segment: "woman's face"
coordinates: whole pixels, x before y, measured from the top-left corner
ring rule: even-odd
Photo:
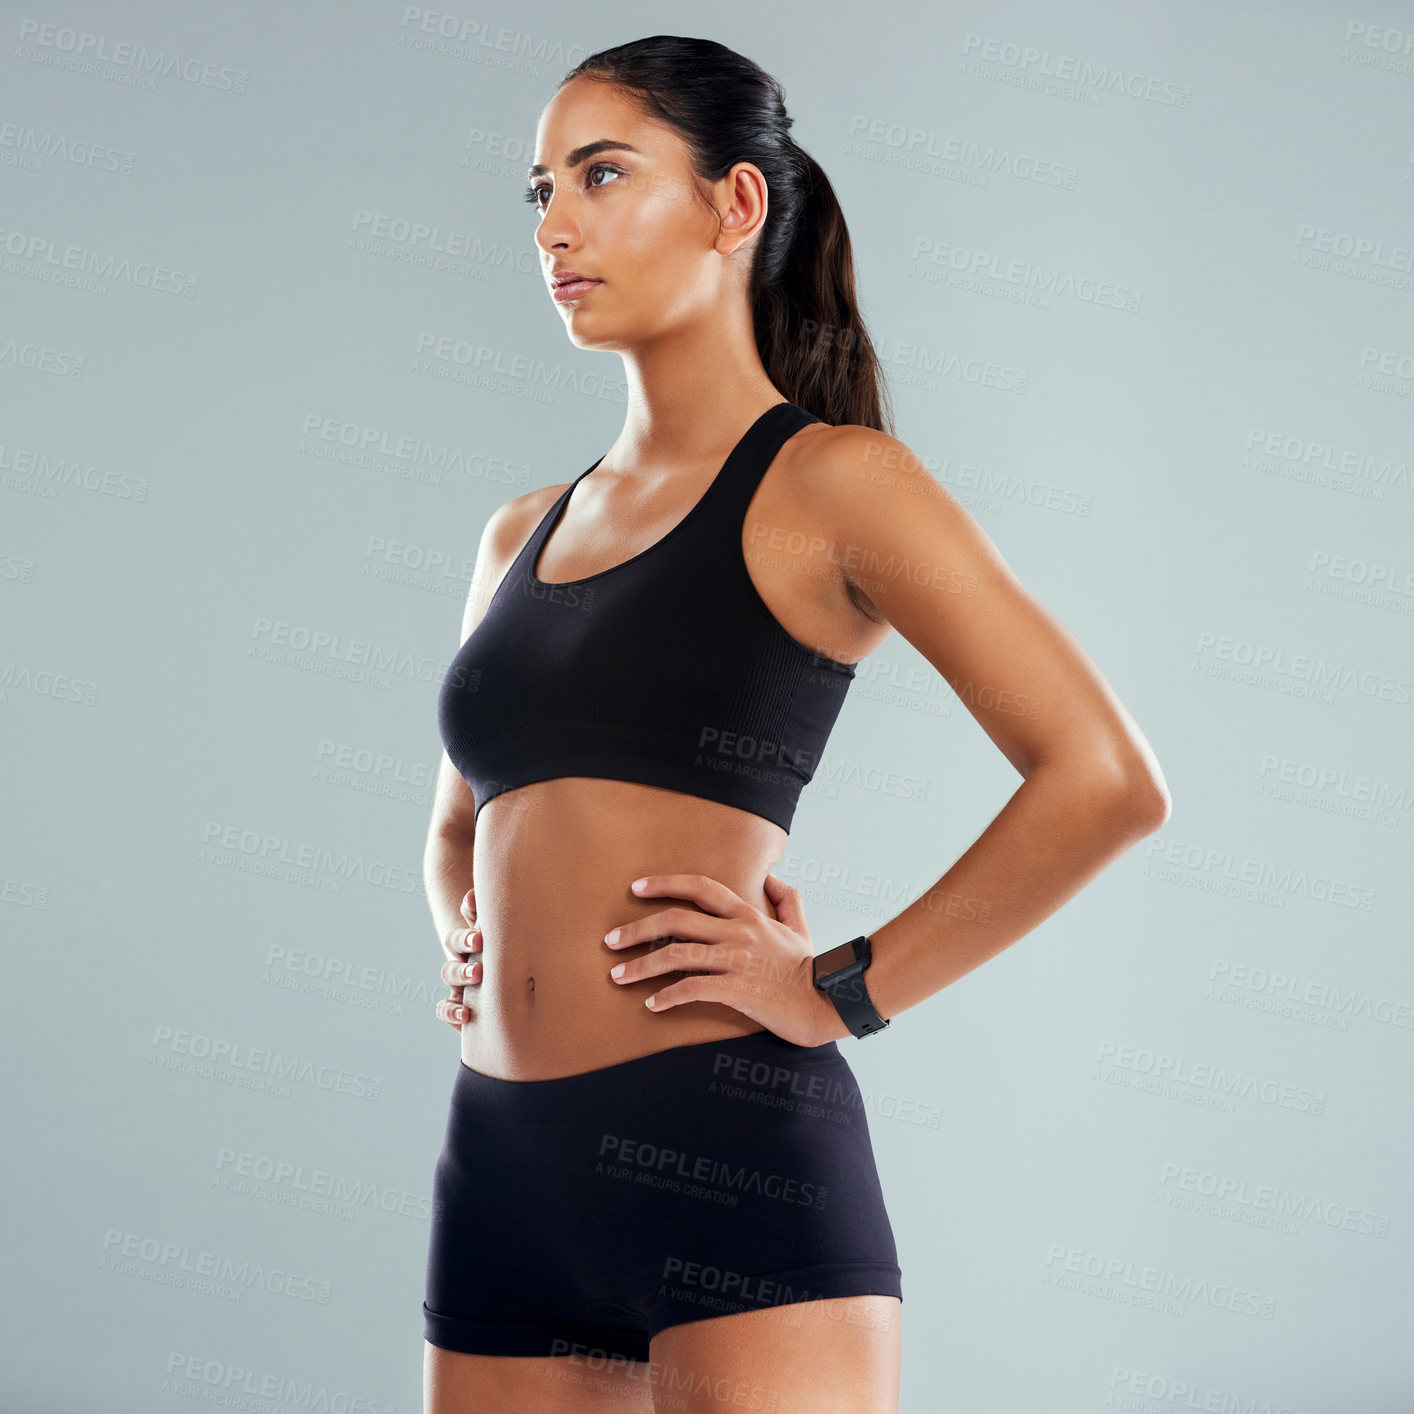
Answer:
[[[587,349],[629,349],[698,320],[721,318],[723,300],[743,293],[749,249],[740,251],[741,260],[729,259],[759,228],[766,211],[766,187],[758,168],[740,163],[709,191],[723,214],[721,220],[693,189],[687,146],[676,132],[642,114],[615,86],[581,77],[568,83],[545,108],[539,123],[529,191],[547,294],[555,272],[571,270],[600,281],[558,305],[573,344]]]

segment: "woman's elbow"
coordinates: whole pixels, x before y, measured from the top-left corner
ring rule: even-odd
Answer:
[[[1152,752],[1145,745],[1136,750],[1132,742],[1124,742],[1101,751],[1088,753],[1084,769],[1098,807],[1129,833],[1141,837],[1159,830],[1171,817],[1172,803],[1167,784]]]
[[[1166,824],[1172,814],[1172,800],[1165,780],[1155,761],[1150,758],[1131,762],[1120,773],[1115,790],[1115,805],[1132,827],[1146,835],[1154,833]]]

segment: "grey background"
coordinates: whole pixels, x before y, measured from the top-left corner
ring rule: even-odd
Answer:
[[[837,7],[727,3],[704,7],[528,5],[436,10],[470,35],[439,40],[394,3],[5,7],[0,110],[0,660],[6,1257],[2,1404],[12,1410],[176,1411],[238,1392],[284,1409],[322,1392],[375,1412],[419,1408],[422,1280],[431,1181],[457,1050],[432,1013],[441,956],[419,878],[438,743],[433,712],[482,524],[511,494],[571,478],[610,445],[623,416],[619,360],[574,350],[541,286],[522,185],[537,115],[560,75],[589,51],[662,30],[721,39],[782,78],[800,141],[830,173],[852,228],[866,318],[889,368],[902,438],[969,507],[1023,581],[1084,644],[1153,743],[1175,798],[1174,817],[1041,928],[868,1043],[843,1043],[862,1083],[904,1269],[904,1410],[1260,1408],[1393,1414],[1414,1404],[1410,1351],[1411,742],[1414,18],[1393,4]],[[1020,782],[924,659],[897,635],[862,666],[817,780],[804,795],[782,872],[805,891],[817,947],[881,925],[934,883]],[[447,268],[429,238],[374,241],[361,215],[428,226],[470,247]],[[263,1052],[309,1068],[283,1091],[264,1089]],[[474,350],[474,362],[421,355],[428,339]]]

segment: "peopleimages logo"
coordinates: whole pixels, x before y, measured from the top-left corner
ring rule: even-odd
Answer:
[[[1111,1067],[1116,1074],[1151,1083],[1153,1089],[1184,1099],[1184,1091],[1214,1101],[1211,1107],[1231,1110],[1233,1099],[1247,1099],[1300,1113],[1322,1116],[1326,1111],[1326,1093],[1245,1069],[1154,1050],[1150,1048],[1105,1040],[1100,1042],[1096,1050],[1094,1078],[1107,1078],[1100,1066]],[[1133,1089],[1152,1088],[1137,1083]]]
[[[678,1295],[685,1291],[710,1292],[741,1303],[774,1304],[822,1299],[822,1293],[811,1293],[809,1288],[798,1288],[786,1280],[742,1273],[669,1255],[665,1260],[661,1276],[664,1283],[672,1283],[679,1288]]]
[[[312,1382],[308,1377],[297,1377],[261,1371],[196,1354],[173,1351],[167,1356],[162,1391],[232,1408],[252,1410],[282,1407],[339,1414],[396,1414],[396,1405]]]
[[[1373,913],[1376,896],[1374,887],[1339,878],[1320,870],[1175,838],[1170,835],[1154,835],[1144,845],[1141,875],[1178,882],[1189,882],[1208,889],[1243,896],[1266,892],[1283,907],[1287,898],[1297,898],[1342,908]]]
[[[100,1269],[157,1280],[156,1273],[174,1277],[159,1284],[186,1285],[185,1279],[226,1287],[238,1301],[243,1290],[254,1290],[299,1301],[329,1305],[332,1291],[331,1283],[274,1266],[191,1247],[187,1244],[111,1229],[104,1232],[101,1247]]]
[[[151,1063],[162,1061],[165,1069],[182,1069],[190,1073],[258,1089],[268,1085],[281,1087],[282,1093],[289,1094],[290,1082],[375,1101],[381,1097],[381,1078],[263,1048],[251,1048],[237,1042],[158,1024],[153,1031]]]
[[[279,1201],[320,1211],[333,1211],[337,1209],[376,1209],[385,1213],[427,1220],[432,1212],[430,1197],[325,1169],[306,1166],[303,1162],[222,1147],[216,1156],[217,1184],[223,1191],[269,1196],[268,1190],[283,1189],[288,1191]]]
[[[741,1193],[770,1198],[824,1210],[828,1187],[702,1156],[692,1156],[675,1149],[627,1137],[603,1133],[599,1147],[600,1162],[594,1170],[612,1177],[632,1176],[637,1181],[649,1180],[670,1185],[680,1180],[692,1184],[712,1184],[722,1191],[719,1200],[728,1199],[733,1205]],[[619,1172],[601,1162],[606,1155],[625,1167]]]
[[[195,85],[241,94],[247,91],[249,72],[172,50],[152,49],[143,43],[25,18],[20,23],[19,43],[33,46],[32,55],[20,50],[15,57],[32,58],[42,55],[49,66],[99,74],[107,67],[131,71],[151,89],[153,77],[174,78]]]
[[[818,754],[805,749],[792,750],[780,742],[712,727],[703,727],[699,737],[698,748],[723,758],[768,767],[778,764],[808,779],[818,763]]]

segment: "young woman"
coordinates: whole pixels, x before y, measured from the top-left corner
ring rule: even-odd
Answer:
[[[425,861],[429,896],[446,955],[438,1016],[460,1032],[460,1058],[435,1185],[425,1304],[426,1410],[604,1411],[748,1409],[876,1414],[898,1408],[901,1272],[856,1084],[838,1041],[872,1033],[1028,933],[1168,815],[1167,789],[1147,743],[1082,648],[1017,582],[984,532],[885,428],[883,381],[857,308],[846,223],[823,171],[793,142],[779,84],[749,60],[714,42],[660,35],[595,54],[568,74],[540,118],[529,190],[545,283],[574,345],[620,355],[629,394],[623,430],[606,453],[572,481],[513,498],[486,523],[458,650],[437,700],[444,756]],[[1006,807],[928,894],[860,940],[832,940],[817,957],[798,891],[771,874],[857,665],[896,629],[931,661],[1024,779]]]

